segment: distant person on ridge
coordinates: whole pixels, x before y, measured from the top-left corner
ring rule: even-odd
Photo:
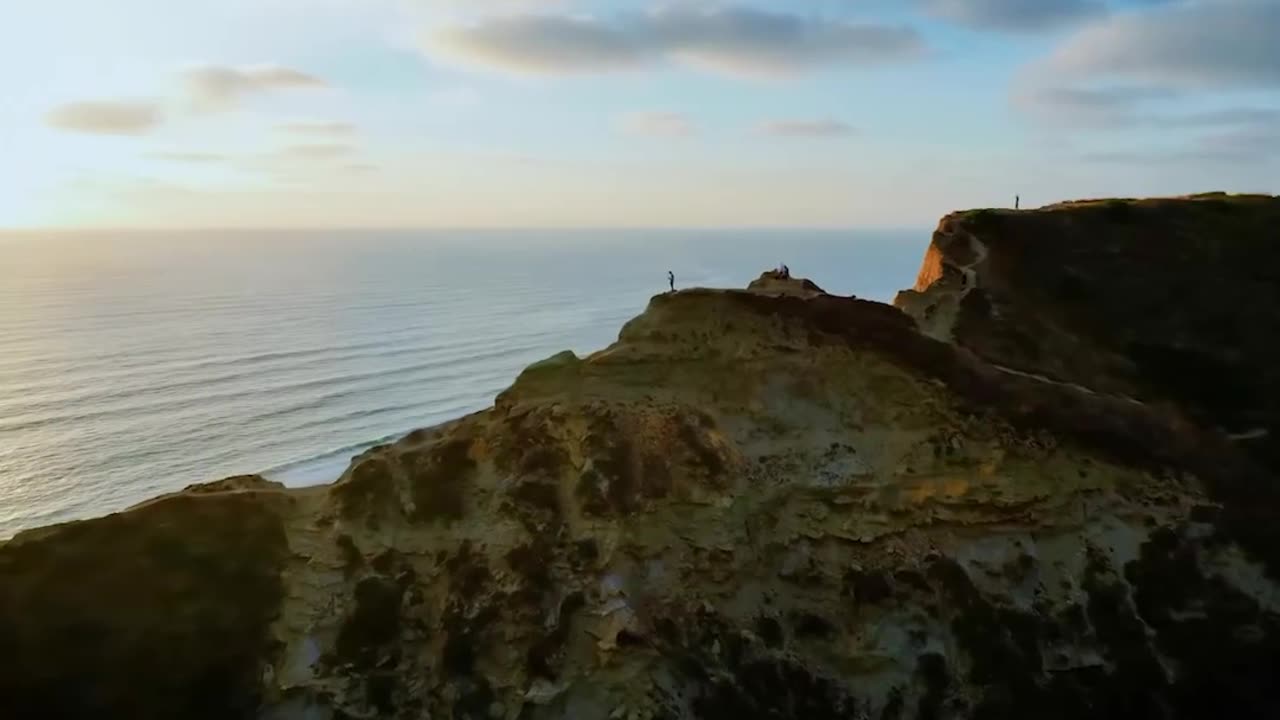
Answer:
[[[784,279],[790,279],[790,274],[789,267],[783,263],[781,266],[781,277]]]
[[[668,278],[671,292],[674,292],[674,276],[673,272],[669,270],[668,273]]]
[[[1015,210],[1021,209],[1020,208],[1020,195],[1015,195]]]

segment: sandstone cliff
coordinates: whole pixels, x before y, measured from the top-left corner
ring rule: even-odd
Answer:
[[[944,217],[929,248],[915,290],[902,293],[895,304],[914,315],[931,336],[953,340],[999,365],[1138,399],[1174,403],[1204,424],[1238,437],[1263,460],[1280,470],[1280,368],[1274,361],[1280,349],[1280,204],[1273,197],[1209,194],[1180,199],[1118,200],[1066,203],[1034,211],[978,210]]]
[[[583,359],[565,352],[527,369],[490,409],[363,453],[331,487],[291,491],[250,476],[190,489],[111,517],[24,533],[0,548],[0,704],[10,717],[249,718],[1175,718],[1280,716],[1280,549],[1274,456],[1266,451],[1276,401],[1274,335],[1254,336],[1275,324],[1276,198],[1200,199],[1069,205],[1021,213],[986,211],[949,216],[933,240],[918,285],[894,307],[826,294],[811,283],[765,275],[748,290],[691,290],[657,296],[609,348]]]

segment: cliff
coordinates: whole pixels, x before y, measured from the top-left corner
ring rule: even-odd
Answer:
[[[1254,337],[1273,323],[1276,198],[1207,198],[1067,205],[1027,212],[975,211],[945,218],[929,249],[919,283],[891,306],[827,294],[811,283],[767,274],[746,290],[690,290],[657,296],[609,348],[582,359],[566,352],[527,368],[489,409],[363,453],[334,486],[290,491],[252,476],[189,489],[115,516],[23,533],[0,549],[0,645],[12,661],[0,676],[0,703],[17,717],[244,718],[902,718],[1263,717],[1280,715],[1280,522],[1268,423],[1275,406],[1273,337]],[[1215,361],[1186,389],[1180,352]]]
[[[913,315],[931,336],[951,340],[1004,367],[1151,402],[1174,404],[1202,423],[1237,437],[1273,468],[1279,468],[1280,368],[1274,361],[1280,348],[1280,205],[1275,197],[1208,194],[1178,199],[1118,200],[1066,203],[1032,211],[979,210],[953,214],[942,220],[929,248],[914,290],[901,293],[895,304]]]

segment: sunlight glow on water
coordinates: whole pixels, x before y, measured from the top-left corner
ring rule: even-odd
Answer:
[[[293,485],[335,480],[352,455],[377,442],[485,407],[528,364],[568,348],[583,354],[610,344],[624,322],[642,311],[650,296],[665,289],[667,269],[675,271],[678,286],[740,286],[780,261],[832,292],[888,301],[898,289],[912,285],[928,235],[926,231],[571,231],[96,234],[0,239],[0,517],[0,539],[25,528],[115,511],[160,493],[238,473],[262,472]]]

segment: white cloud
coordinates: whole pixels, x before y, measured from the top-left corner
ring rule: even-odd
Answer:
[[[147,157],[154,159],[187,164],[213,164],[225,162],[230,159],[228,156],[214,153],[173,151],[162,151],[158,152],[148,153]]]
[[[1015,92],[1014,103],[1018,108],[1049,124],[1063,126],[1103,128],[1134,125],[1143,105],[1175,100],[1181,95],[1168,89],[1139,86],[1074,87],[1056,85],[1045,87],[1022,87]]]
[[[828,119],[781,119],[764,123],[760,127],[760,131],[766,134],[778,137],[821,138],[843,137],[853,135],[856,129],[844,122]]]
[[[186,92],[197,108],[203,110],[220,110],[233,107],[245,96],[275,91],[302,89],[315,89],[328,87],[328,83],[317,77],[298,70],[276,66],[259,66],[239,68],[212,65],[193,68],[186,71],[183,76]]]
[[[1093,131],[1139,129],[1150,132],[1153,140],[1164,134],[1177,151],[1122,150],[1098,153],[1090,159],[1128,162],[1143,157],[1183,162],[1245,160],[1262,156],[1263,139],[1275,137],[1267,128],[1280,127],[1280,108],[1259,95],[1280,87],[1280,2],[1272,0],[1193,0],[1186,2],[1162,2],[1105,17],[1067,36],[1047,57],[1025,70],[1014,87],[1014,105],[1044,124]]]
[[[279,124],[277,128],[285,132],[303,135],[345,137],[355,135],[358,130],[354,124],[342,122],[303,121]]]
[[[147,102],[117,101],[104,100],[69,103],[55,108],[45,116],[46,125],[63,130],[93,134],[118,135],[143,135],[156,128],[162,122],[162,113],[157,103]]]
[[[708,10],[673,6],[646,13],[619,14],[608,18],[545,14],[506,15],[486,18],[469,25],[449,28],[425,38],[425,48],[429,53],[503,71],[531,74],[594,74],[648,66],[665,61],[680,62],[722,74],[748,76],[789,74],[824,65],[864,65],[913,59],[922,54],[925,45],[916,31],[906,26],[859,24],[741,6],[718,6]]]
[[[634,112],[619,119],[619,126],[624,133],[639,136],[673,138],[694,136],[697,132],[696,126],[687,116],[681,113],[663,111]]]
[[[355,147],[349,144],[337,143],[316,143],[314,144],[301,144],[289,146],[280,151],[279,155],[286,158],[303,159],[327,159],[346,156],[355,152]]]
[[[1199,136],[1173,145],[1151,149],[1107,150],[1083,154],[1082,159],[1092,162],[1148,167],[1152,165],[1200,165],[1207,164],[1234,167],[1275,164],[1280,163],[1280,127],[1273,124],[1250,124]]]
[[[973,27],[1009,31],[1039,31],[1061,26],[1105,13],[1107,6],[1100,0],[920,0],[925,11],[937,17]]]
[[[1047,59],[1032,70],[1041,77],[1073,79],[1080,82],[1117,80],[1154,86],[1200,90],[1230,88],[1280,88],[1280,3],[1273,0],[1215,0],[1199,2],[1161,4],[1151,9],[1118,14],[1088,26],[1067,38]]]

